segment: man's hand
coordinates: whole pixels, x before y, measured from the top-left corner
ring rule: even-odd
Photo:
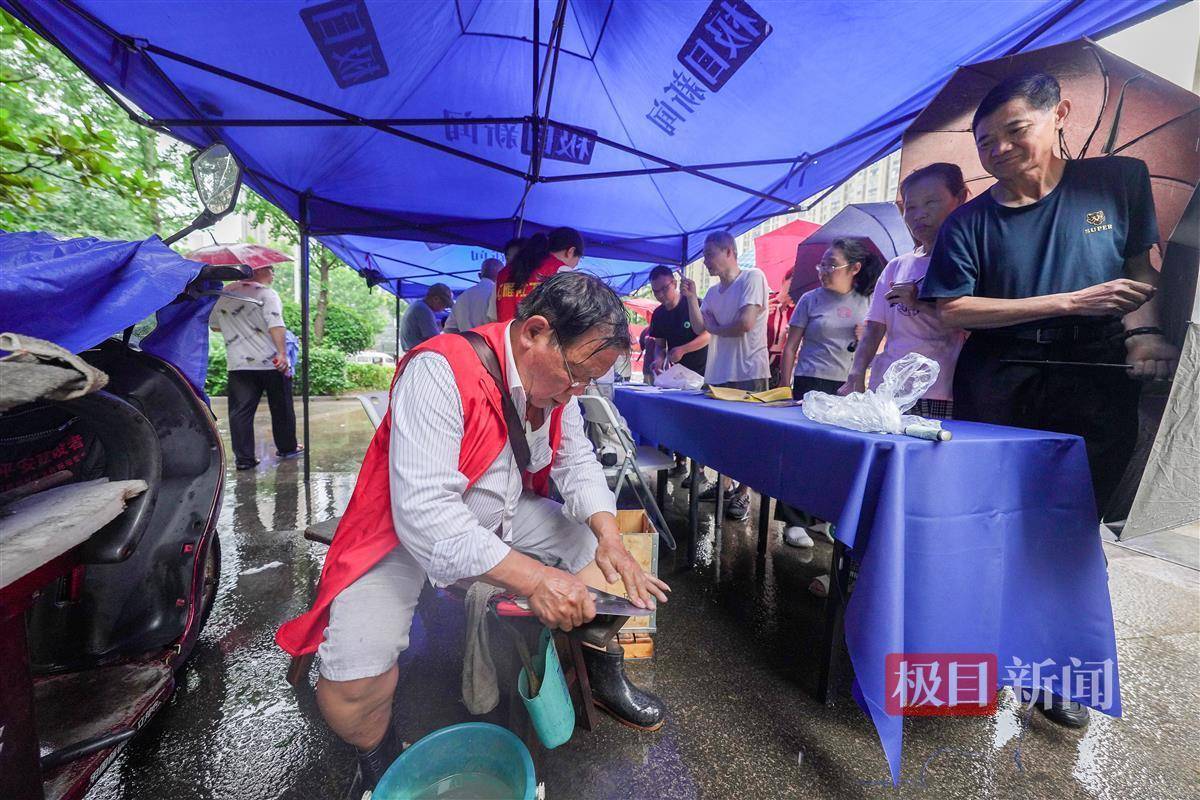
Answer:
[[[686,354],[682,345],[669,348],[667,355],[669,363],[673,364],[675,363],[679,363],[682,358]]]
[[[608,582],[613,583],[620,579],[624,584],[627,595],[632,603],[640,608],[653,609],[654,601],[667,602],[668,585],[656,577],[645,572],[625,547],[619,534],[607,534],[600,539],[595,556],[595,562]]]
[[[1089,316],[1122,316],[1136,310],[1155,296],[1156,290],[1153,285],[1123,278],[1081,289],[1070,294],[1070,314]]]
[[[917,291],[917,286],[915,282],[902,282],[892,284],[891,288],[886,292],[885,298],[891,307],[899,304],[911,309],[916,306],[918,296]]]
[[[1180,354],[1178,349],[1161,335],[1151,334],[1143,334],[1126,339],[1126,363],[1132,365],[1131,376],[1143,380],[1164,380],[1170,378],[1174,371]]]
[[[865,375],[862,373],[857,373],[851,372],[847,379],[837,391],[837,395],[845,396],[855,392],[865,392]]]
[[[529,595],[530,607],[542,623],[551,629],[568,631],[594,619],[596,612],[594,602],[584,583],[576,576],[562,570],[540,566],[537,585]]]
[[[680,283],[680,292],[685,298],[697,296],[697,288],[695,282],[691,279],[686,277],[682,277]]]
[[[286,376],[291,369],[289,361],[285,355],[276,354],[272,359],[272,363],[275,369]]]

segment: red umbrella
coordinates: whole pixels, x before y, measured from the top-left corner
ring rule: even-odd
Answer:
[[[820,228],[818,224],[802,220],[796,220],[768,233],[754,239],[755,259],[755,266],[764,272],[771,291],[778,291],[782,283],[783,276],[794,267],[798,257],[798,249],[810,235]],[[823,243],[813,262],[819,260],[827,245]]]
[[[292,257],[271,248],[251,243],[241,243],[228,245],[213,245],[198,249],[186,255],[188,259],[214,265],[244,265],[254,268],[267,266],[272,264],[293,261]]]
[[[1135,156],[1148,164],[1161,236],[1164,240],[1171,236],[1200,177],[1200,159],[1196,156],[1200,137],[1200,97],[1113,54],[1087,38],[959,68],[904,134],[901,167],[902,177],[929,163],[945,161],[959,164],[974,196],[995,183],[980,165],[969,123],[984,94],[1003,77],[1029,71],[1043,71],[1059,79],[1063,97],[1073,104],[1064,130],[1069,153],[1077,158],[1111,155]]]

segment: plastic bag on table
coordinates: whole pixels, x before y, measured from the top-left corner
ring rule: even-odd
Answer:
[[[877,389],[840,396],[813,391],[805,393],[803,400],[803,411],[811,420],[865,432],[903,434],[911,425],[941,431],[941,422],[903,413],[912,408],[937,379],[941,368],[936,361],[917,353],[909,353],[888,367]]]
[[[654,386],[669,389],[679,389],[700,390],[704,383],[704,377],[681,364],[677,363],[655,376]]]

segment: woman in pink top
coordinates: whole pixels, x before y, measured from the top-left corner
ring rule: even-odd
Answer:
[[[897,257],[888,263],[881,274],[866,317],[866,330],[858,347],[848,378],[839,390],[842,395],[864,390],[869,368],[871,389],[876,388],[890,365],[908,353],[916,352],[938,361],[941,369],[937,380],[911,413],[929,417],[951,418],[953,413],[952,390],[955,364],[967,333],[960,329],[944,327],[939,321],[934,304],[917,300],[940,226],[949,214],[969,197],[960,167],[947,163],[934,163],[913,172],[900,184],[904,219],[917,245],[914,251]],[[876,354],[886,335],[884,350]]]

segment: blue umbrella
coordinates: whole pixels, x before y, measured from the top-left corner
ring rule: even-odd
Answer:
[[[884,263],[914,248],[914,242],[895,203],[876,202],[847,205],[821,227],[808,236],[799,246],[792,285],[792,295],[797,296],[818,284],[815,268],[827,248],[838,238],[857,238],[866,240],[877,252]]]

